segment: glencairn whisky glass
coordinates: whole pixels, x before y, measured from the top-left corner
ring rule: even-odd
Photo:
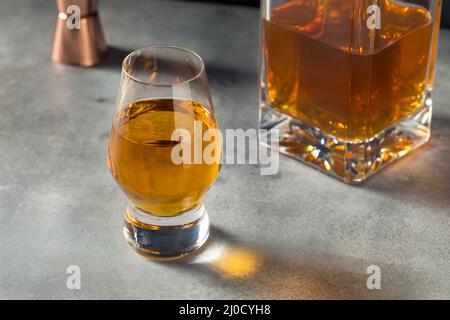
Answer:
[[[129,200],[124,219],[124,233],[130,244],[139,251],[148,255],[162,258],[177,257],[195,250],[205,242],[209,233],[209,220],[203,201],[208,190],[217,178],[220,166],[221,142],[218,135],[213,133],[218,130],[204,64],[201,58],[193,52],[183,48],[155,46],[137,50],[128,55],[123,61],[121,83],[117,99],[117,109],[114,116],[109,142],[107,160],[109,169],[117,184],[123,189]],[[207,132],[214,132],[206,139],[202,139]],[[211,155],[212,159],[203,159],[205,154]]]
[[[348,183],[362,182],[388,164],[398,159],[427,142],[430,136],[430,126],[432,107],[432,91],[437,49],[442,0],[261,0],[261,22],[262,30],[260,84],[260,127],[267,130],[270,136],[273,128],[281,131],[280,140],[274,146],[281,152]]]

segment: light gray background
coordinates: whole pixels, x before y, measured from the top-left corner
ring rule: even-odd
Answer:
[[[136,48],[152,45],[175,45],[193,49],[205,59],[221,129],[256,127],[258,110],[257,70],[258,66],[258,9],[251,8],[170,1],[100,1],[100,14],[107,40],[112,49],[109,58],[99,67],[86,69],[52,63],[49,57],[56,16],[54,1],[2,0],[0,8],[0,298],[136,298],[140,299],[301,298],[450,298],[450,105],[450,29],[441,33],[432,138],[427,146],[391,166],[362,186],[348,186],[283,156],[280,173],[275,176],[260,176],[258,168],[250,166],[224,166],[219,179],[208,195],[206,202],[213,228],[212,240],[197,259],[176,264],[154,263],[137,254],[129,248],[121,233],[122,214],[126,204],[126,198],[112,180],[105,164],[107,142],[120,75],[120,61],[124,54]],[[383,289],[371,291],[366,288],[366,268],[373,264],[381,266]],[[70,265],[79,265],[82,273],[82,290],[66,289],[66,268]]]

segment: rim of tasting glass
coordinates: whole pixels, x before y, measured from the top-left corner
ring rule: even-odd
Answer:
[[[184,85],[197,79],[201,76],[205,69],[205,65],[203,59],[195,52],[191,50],[185,48],[174,46],[168,46],[154,45],[156,46],[151,46],[137,49],[128,54],[124,59],[122,63],[122,70],[126,76],[132,80],[147,86],[158,87],[172,87],[177,86]],[[144,52],[151,52],[155,49],[167,49],[177,51],[182,51],[196,58],[200,64],[200,70],[197,72],[190,78],[181,82],[165,83],[154,83],[136,78],[137,77],[133,76],[127,71],[126,64],[134,55]]]

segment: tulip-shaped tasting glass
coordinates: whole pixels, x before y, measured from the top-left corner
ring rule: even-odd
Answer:
[[[109,141],[108,160],[109,169],[118,185],[124,190],[130,202],[125,213],[124,233],[130,244],[139,251],[154,256],[163,258],[179,256],[190,252],[201,246],[207,239],[209,232],[209,221],[203,202],[204,197],[218,176],[220,166],[221,144],[213,109],[211,96],[202,59],[195,53],[185,49],[173,47],[150,47],[134,51],[124,59],[122,67],[122,77]]]

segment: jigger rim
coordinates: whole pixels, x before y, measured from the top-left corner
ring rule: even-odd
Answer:
[[[125,57],[122,62],[122,72],[130,79],[141,84],[152,87],[173,87],[185,85],[201,77],[201,76],[205,71],[205,65],[204,61],[201,56],[192,50],[186,48],[175,46],[157,45],[135,49]],[[151,51],[155,49],[169,49],[177,51],[183,51],[196,58],[200,64],[199,71],[196,71],[194,75],[188,79],[180,82],[164,83],[157,83],[140,79],[138,77],[131,75],[128,71],[126,67],[126,63],[130,60],[132,56],[137,54],[143,51]]]

